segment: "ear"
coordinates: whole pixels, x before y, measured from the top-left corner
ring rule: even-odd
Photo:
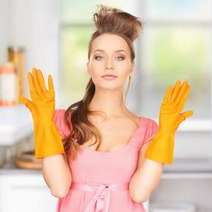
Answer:
[[[135,61],[133,59],[132,64],[132,70],[134,70],[135,65]]]
[[[131,73],[133,73],[135,65],[134,61],[132,61],[132,68],[130,72]]]
[[[88,75],[89,73],[89,61],[87,61],[86,64]]]

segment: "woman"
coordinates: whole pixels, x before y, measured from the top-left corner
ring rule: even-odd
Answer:
[[[30,90],[31,100],[22,96],[21,101],[31,110],[34,126],[35,154],[36,158],[41,158],[43,162],[43,176],[52,194],[59,198],[57,212],[63,212],[110,212],[139,212],[146,211],[141,203],[149,199],[151,193],[159,184],[164,164],[171,164],[173,160],[174,142],[175,131],[183,120],[192,115],[192,111],[180,113],[189,94],[190,87],[187,81],[182,82],[178,80],[174,85],[167,88],[160,109],[159,125],[153,120],[147,117],[137,115],[128,110],[124,102],[125,84],[132,78],[135,54],[132,42],[137,38],[143,24],[134,16],[121,10],[104,6],[100,6],[94,15],[94,21],[97,29],[92,35],[89,45],[88,54],[87,70],[91,78],[87,85],[85,94],[82,100],[71,105],[67,110],[61,109],[55,111],[55,98],[53,82],[51,75],[48,76],[48,90],[45,86],[45,82],[41,70],[33,69],[28,75]]]

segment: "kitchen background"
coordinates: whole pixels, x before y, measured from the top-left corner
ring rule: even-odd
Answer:
[[[56,108],[65,108],[82,97],[88,78],[85,70],[86,65],[88,41],[94,28],[92,24],[92,13],[96,10],[96,5],[101,3],[121,8],[141,18],[144,24],[144,30],[135,43],[136,53],[136,71],[127,98],[127,105],[134,112],[148,116],[158,121],[159,106],[166,87],[178,79],[188,80],[192,88],[189,99],[184,110],[194,110],[194,115],[182,124],[176,134],[175,161],[172,166],[165,166],[160,185],[145,204],[148,211],[157,212],[212,212],[212,149],[211,134],[212,130],[211,115],[211,96],[212,40],[212,0],[128,0],[104,1],[92,0],[88,1],[58,0],[0,0],[0,212],[34,212],[55,211],[57,199],[51,195],[42,177],[40,167],[40,161],[33,158],[33,135],[31,117],[26,108],[18,103],[18,94],[28,95],[28,87],[26,81],[26,74],[33,66],[42,69],[46,78],[49,73],[53,75],[56,93]]]

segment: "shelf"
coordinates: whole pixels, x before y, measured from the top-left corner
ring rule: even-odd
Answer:
[[[163,173],[161,177],[161,179],[212,179],[212,172],[208,173],[199,172],[187,173],[183,172],[185,173]]]
[[[181,123],[178,129],[183,132],[186,131],[184,132],[191,131],[198,132],[207,131],[205,132],[209,131],[212,131],[212,121],[210,119],[206,120],[208,119],[191,120],[187,119],[189,120],[185,120],[187,121]]]
[[[172,165],[165,165],[163,170],[162,179],[177,179],[182,178],[187,179],[185,178],[200,179],[212,179],[212,158],[175,158],[175,159]]]
[[[186,120],[180,124],[177,130],[177,132],[212,132],[212,120],[208,119],[188,119]],[[158,124],[158,122],[157,118],[153,118],[153,120],[155,120]]]

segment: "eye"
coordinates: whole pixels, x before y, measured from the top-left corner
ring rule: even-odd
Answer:
[[[97,55],[95,56],[94,57],[95,60],[99,60],[103,57],[98,55]]]
[[[124,60],[125,58],[125,56],[117,56],[118,60]]]

